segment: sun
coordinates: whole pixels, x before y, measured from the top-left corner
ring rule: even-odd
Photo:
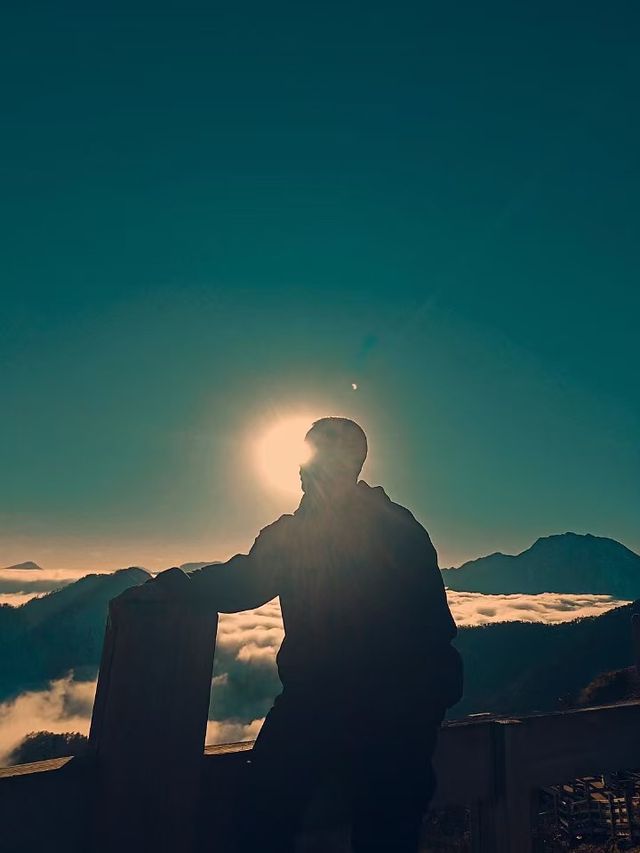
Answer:
[[[295,493],[300,492],[299,466],[310,457],[311,450],[304,440],[306,434],[315,419],[301,414],[280,419],[271,425],[255,444],[255,460],[261,477],[268,486],[284,492]]]

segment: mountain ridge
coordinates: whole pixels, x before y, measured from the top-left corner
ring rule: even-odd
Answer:
[[[567,532],[538,538],[530,547],[515,555],[498,552],[468,561],[459,567],[442,569],[442,575],[446,586],[452,590],[494,594],[528,593],[605,594],[628,600],[640,598],[640,556],[616,540],[607,537]]]

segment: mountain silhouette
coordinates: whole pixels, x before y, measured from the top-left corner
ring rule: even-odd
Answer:
[[[30,570],[43,571],[42,567],[36,563],[32,561],[26,561],[21,563],[9,566],[3,567],[0,571],[21,570]]]
[[[442,569],[445,586],[453,590],[497,594],[524,593],[534,594],[543,592],[605,594],[630,601],[640,597],[640,556],[615,540],[588,534],[582,535],[569,532],[538,539],[530,548],[515,556],[497,553],[470,561],[458,568]]]
[[[151,576],[139,568],[127,568],[108,574],[91,574],[39,599],[33,599],[20,607],[0,606],[0,702],[28,689],[41,689],[49,680],[62,677],[72,668],[78,678],[92,678],[96,675],[102,647],[108,602],[127,588],[145,582]]]

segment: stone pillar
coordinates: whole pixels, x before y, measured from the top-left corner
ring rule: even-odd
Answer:
[[[532,853],[533,817],[532,813],[533,791],[529,776],[529,757],[526,744],[527,730],[521,721],[516,719],[498,719],[487,724],[491,739],[492,763],[491,782],[492,796],[476,805],[472,812],[472,843],[474,853]]]
[[[148,850],[186,853],[193,847],[209,703],[217,621],[217,614],[208,607],[168,597],[158,600],[114,599],[110,606],[91,726],[90,739],[98,774],[94,822],[96,833],[93,849],[121,853]]]

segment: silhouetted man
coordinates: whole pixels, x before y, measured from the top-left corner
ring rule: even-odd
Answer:
[[[222,613],[253,609],[279,596],[286,635],[276,659],[283,690],[268,715],[251,754],[247,812],[242,823],[243,849],[251,853],[290,853],[301,815],[319,783],[337,777],[348,790],[352,820],[352,843],[355,853],[416,853],[422,821],[435,786],[431,762],[438,728],[446,709],[460,698],[462,677],[460,657],[450,644],[457,631],[448,606],[435,550],[427,533],[409,511],[392,502],[380,487],[372,488],[357,479],[367,455],[366,435],[355,422],[341,418],[324,418],[314,423],[306,438],[313,455],[301,468],[303,497],[297,510],[262,530],[248,555],[237,555],[224,564],[208,566],[191,574],[191,589]]]

